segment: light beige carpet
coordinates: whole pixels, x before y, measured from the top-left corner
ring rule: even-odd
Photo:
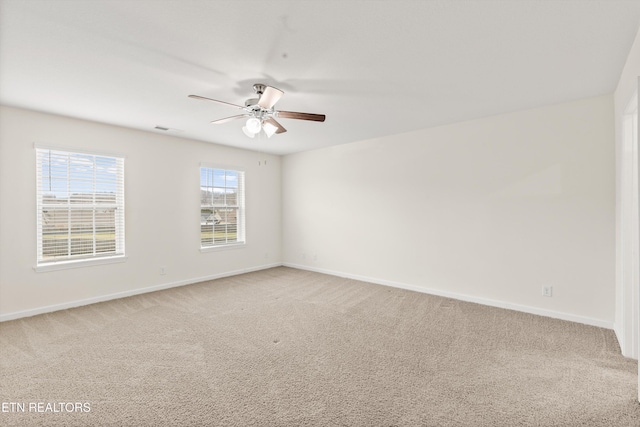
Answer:
[[[288,268],[277,268],[0,324],[0,399],[8,412],[0,412],[0,425],[113,426],[580,426],[640,426],[640,405],[636,404],[637,362],[621,357],[613,331]]]

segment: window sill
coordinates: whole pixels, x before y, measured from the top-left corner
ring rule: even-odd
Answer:
[[[246,243],[242,242],[243,243],[237,243],[215,246],[205,247],[201,247],[200,250],[202,253],[209,252],[214,252],[228,250],[240,249],[245,247]]]
[[[43,272],[76,268],[88,267],[91,266],[126,262],[127,257],[123,255],[121,256],[117,256],[94,259],[88,259],[65,261],[52,262],[40,264],[33,267],[36,272]]]

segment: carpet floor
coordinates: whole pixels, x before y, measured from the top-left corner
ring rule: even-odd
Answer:
[[[0,426],[512,426],[640,426],[640,406],[637,402],[637,361],[622,357],[614,333],[610,330],[284,267],[266,270],[22,319],[0,323]]]

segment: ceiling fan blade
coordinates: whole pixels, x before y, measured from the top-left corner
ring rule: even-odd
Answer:
[[[277,134],[283,133],[287,131],[283,126],[274,119],[272,118],[267,118],[269,119],[265,119],[264,121],[271,124],[276,127],[277,127],[277,130],[274,132]]]
[[[259,106],[265,109],[269,109],[273,107],[277,101],[281,98],[284,92],[276,88],[269,86],[265,86],[264,92],[260,96],[258,103]]]
[[[245,107],[238,105],[234,104],[223,101],[213,99],[201,96],[195,95],[189,95],[188,97],[195,99],[211,101],[214,102],[231,106],[237,108],[242,109]]]
[[[299,112],[281,111],[277,111],[276,114],[277,117],[284,118],[315,121],[320,122],[324,122],[326,118],[325,114],[321,114],[303,113]]]
[[[209,122],[212,124],[219,124],[226,123],[233,120],[247,117],[247,115],[234,115],[236,116],[232,116],[216,120]]]

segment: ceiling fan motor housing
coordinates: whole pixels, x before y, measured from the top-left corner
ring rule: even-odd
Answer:
[[[253,85],[253,88],[258,95],[262,95],[263,94],[265,89],[266,89],[266,85],[261,83],[257,83]]]

